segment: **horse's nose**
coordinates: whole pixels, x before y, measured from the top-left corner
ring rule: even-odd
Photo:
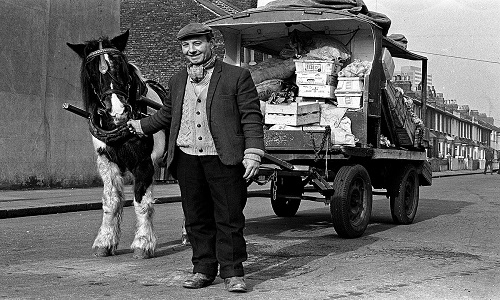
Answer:
[[[132,110],[131,106],[127,104],[123,104],[121,107],[121,108],[120,112],[112,112],[111,114],[116,125],[120,125],[126,122],[130,119]]]

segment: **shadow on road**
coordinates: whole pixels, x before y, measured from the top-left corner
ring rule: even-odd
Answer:
[[[362,237],[354,239],[345,239],[338,237],[331,222],[331,216],[328,209],[323,208],[301,211],[294,217],[284,218],[269,216],[248,220],[245,232],[247,237],[249,258],[247,268],[248,278],[256,281],[255,283],[277,278],[284,279],[301,275],[313,271],[309,265],[313,261],[327,256],[338,255],[362,248],[379,240],[374,234],[385,231],[397,226],[404,226],[394,224],[390,212],[389,199],[382,200],[378,199],[373,204],[373,211],[369,226]],[[422,222],[439,216],[459,213],[465,207],[472,204],[468,202],[433,199],[421,199],[414,223]]]
[[[154,257],[156,258],[174,254],[191,248],[187,247],[189,246],[182,245],[180,242],[180,238],[179,240],[175,240],[163,243],[158,243],[157,246]],[[118,249],[120,250],[116,250],[115,255],[119,255],[130,254],[134,252],[132,249]]]
[[[258,284],[272,279],[285,280],[315,271],[321,263],[321,259],[328,256],[333,257],[357,250],[377,242],[380,238],[375,234],[389,230],[397,225],[393,223],[390,212],[389,200],[384,198],[374,199],[372,216],[369,226],[362,237],[354,239],[344,239],[337,236],[332,224],[329,209],[324,207],[299,211],[295,217],[283,218],[271,214],[257,218],[248,218],[246,224],[245,233],[249,258],[245,263],[246,274],[250,288]],[[456,214],[472,203],[461,201],[454,201],[434,199],[421,199],[414,224],[445,215]],[[172,255],[184,251],[191,251],[190,247],[182,246],[179,239],[159,244],[156,254],[156,258]],[[131,253],[129,249],[118,250],[119,254]]]
[[[420,199],[418,204],[417,213],[415,218],[413,224],[429,220],[444,215],[451,215],[459,213],[464,208],[473,204],[474,203],[463,201],[458,201],[442,200],[433,198],[435,199]],[[389,199],[378,199],[373,201],[373,209],[370,223],[376,223],[389,225],[393,225],[388,228],[395,226],[390,213],[390,208]]]
[[[331,222],[331,217],[327,208],[316,209],[301,211],[294,217],[284,218],[269,216],[247,220],[246,232],[249,257],[246,268],[248,277],[254,284],[275,278],[286,279],[301,275],[313,271],[308,263],[330,255],[336,255],[352,251],[373,243],[379,239],[366,235],[357,239],[342,239],[337,236]]]

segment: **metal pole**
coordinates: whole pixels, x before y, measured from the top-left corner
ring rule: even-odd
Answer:
[[[421,117],[423,121],[426,128],[430,128],[428,123],[426,114],[427,98],[427,59],[423,59],[425,60],[422,60],[422,93],[421,98],[422,104],[421,113]]]

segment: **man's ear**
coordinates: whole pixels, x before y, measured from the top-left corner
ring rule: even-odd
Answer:
[[[120,51],[122,52],[124,51],[128,41],[129,35],[129,30],[128,28],[125,32],[111,39],[112,44]]]
[[[85,56],[84,53],[85,45],[83,44],[76,44],[66,43],[68,47],[69,47],[75,52],[82,58],[86,57]]]

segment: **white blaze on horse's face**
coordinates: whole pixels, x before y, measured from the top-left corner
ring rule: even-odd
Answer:
[[[120,115],[125,113],[125,107],[123,103],[120,100],[117,94],[113,93],[111,95],[111,102],[112,108],[111,115],[115,117],[116,115]],[[113,89],[115,88],[111,82],[111,89]]]
[[[113,118],[113,122],[117,125],[119,125],[127,121],[128,121],[128,114],[123,104],[115,93],[112,93],[111,96],[112,109],[110,113],[110,114]],[[113,85],[111,85],[112,87],[113,89]]]
[[[111,105],[111,110],[110,114],[114,119],[113,123],[117,124],[125,123],[128,119],[128,115],[126,111],[125,106],[116,93],[111,93],[110,97]],[[104,54],[104,59],[107,61],[108,65],[112,65],[112,63],[110,59],[108,54]],[[112,90],[116,88],[113,83],[114,82],[111,82],[110,87],[111,91]]]

